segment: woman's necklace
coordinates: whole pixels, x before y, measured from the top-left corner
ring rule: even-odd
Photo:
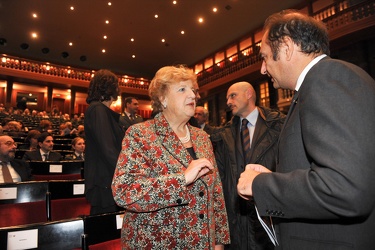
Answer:
[[[186,124],[186,129],[187,131],[186,136],[182,137],[183,138],[179,137],[180,141],[184,144],[190,141],[190,132]]]

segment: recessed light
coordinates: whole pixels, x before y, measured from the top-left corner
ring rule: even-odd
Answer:
[[[135,55],[132,55],[132,58],[135,58]]]
[[[105,53],[107,51],[104,49],[102,49],[102,53]]]
[[[31,34],[32,38],[37,38],[38,37],[37,33],[34,32]]]
[[[185,30],[184,32],[182,29],[181,34],[185,34]]]
[[[111,6],[113,4],[110,2],[108,2],[108,5]]]
[[[164,44],[165,40],[166,39],[161,39],[161,43],[162,41]]]
[[[201,16],[198,20],[198,22],[203,23],[204,21],[204,20]]]
[[[71,42],[69,42],[69,46],[73,46],[73,43]]]
[[[109,24],[109,20],[106,20],[105,23],[108,24]]]
[[[74,6],[72,6],[71,5],[70,10],[74,10]]]
[[[217,12],[218,9],[215,7],[213,8],[213,12]]]
[[[133,38],[130,39],[132,43],[133,42],[136,40]]]
[[[38,17],[36,13],[34,13],[32,14],[33,18],[37,18]]]
[[[156,18],[158,18],[158,15],[156,14],[153,16]]]
[[[177,1],[174,1],[171,3],[176,4],[177,4]]]
[[[102,37],[105,39],[107,39],[107,36],[105,35]]]

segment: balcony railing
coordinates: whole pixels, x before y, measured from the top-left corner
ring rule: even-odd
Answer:
[[[55,65],[48,63],[44,63],[16,57],[5,55],[1,59],[0,66],[4,68],[26,72],[33,74],[37,74],[55,77],[67,78],[82,81],[83,81],[88,88],[88,84],[95,72],[95,71],[86,70],[69,67],[65,67],[60,65]],[[121,87],[132,88],[138,89],[147,90],[150,82],[148,79],[117,75],[119,79],[119,84]]]
[[[327,25],[328,32],[332,32],[340,28],[367,18],[374,18],[375,14],[375,3],[373,0],[365,1],[356,5],[350,6],[350,1],[344,0],[330,5],[313,14],[314,18],[323,22]],[[237,58],[231,61],[228,58],[221,62],[219,67],[215,65],[204,70],[198,73],[198,82],[200,87],[228,75],[261,62],[261,59],[258,54],[258,50],[255,49],[252,53],[246,54],[241,51],[236,54],[231,56],[230,58]],[[260,42],[255,44],[255,48],[259,48]]]

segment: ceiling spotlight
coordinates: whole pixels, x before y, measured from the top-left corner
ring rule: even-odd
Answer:
[[[164,43],[165,41],[165,39],[163,39],[160,41]]]
[[[34,32],[31,34],[32,38],[37,38],[38,37],[37,33]]]
[[[0,45],[6,46],[5,45],[7,44],[7,40],[4,38],[0,38]]]
[[[105,23],[108,24],[109,24],[109,20],[106,20]]]
[[[105,35],[104,34],[103,39],[107,39],[107,36]]]
[[[203,23],[204,21],[204,19],[203,18],[199,18],[198,21],[199,23]]]
[[[69,42],[69,46],[73,46],[73,43],[71,42]]]
[[[26,50],[30,47],[29,46],[27,43],[23,43],[20,45],[21,49]]]
[[[49,51],[49,48],[42,48],[42,53],[45,54],[49,53],[50,49]]]
[[[108,2],[108,5],[111,6],[113,4],[110,2]]]
[[[135,55],[132,55],[132,58],[135,58]]]
[[[105,53],[107,51],[104,49],[102,49],[102,53]]]
[[[69,53],[67,52],[62,52],[61,55],[64,59],[65,58],[69,57]]]
[[[70,9],[73,10],[74,10],[74,6],[71,6]]]
[[[215,6],[213,9],[213,12],[217,12],[217,8]]]
[[[156,18],[158,18],[158,15],[156,14],[153,16]]]
[[[176,4],[177,4],[177,1],[174,1],[171,3]]]
[[[181,34],[185,34],[185,33],[182,29]]]
[[[83,55],[80,57],[80,61],[84,62],[85,61],[87,60],[87,57]]]
[[[132,43],[133,42],[136,40],[133,38],[130,39]]]
[[[32,14],[33,18],[37,18],[37,14],[35,13]]]

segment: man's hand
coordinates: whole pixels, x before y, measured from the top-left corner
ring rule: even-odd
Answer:
[[[252,190],[252,184],[255,177],[261,173],[267,173],[271,172],[270,170],[261,165],[257,164],[247,164],[245,170],[240,176],[237,187],[238,194],[243,198],[249,201],[249,197],[253,195]]]

